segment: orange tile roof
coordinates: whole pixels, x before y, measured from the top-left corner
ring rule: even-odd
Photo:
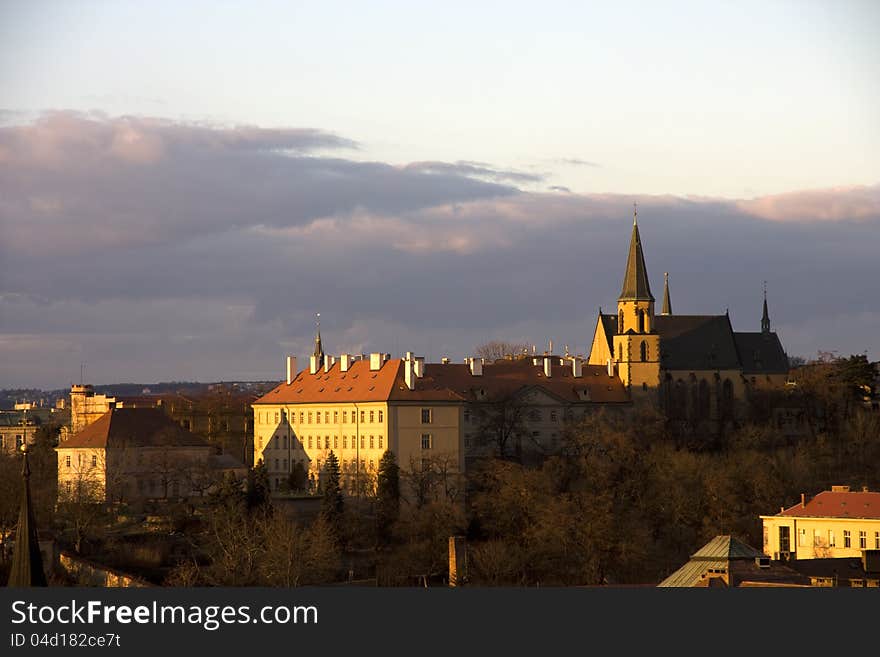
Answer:
[[[539,387],[563,401],[573,403],[625,403],[629,401],[624,386],[618,377],[609,377],[603,366],[583,365],[583,376],[575,378],[570,364],[560,365],[556,357],[549,380],[543,373],[543,364],[533,365],[531,358],[484,364],[482,376],[472,376],[468,364],[426,364],[423,377],[415,379],[415,390],[408,390],[404,378],[404,361],[390,358],[378,371],[370,371],[370,363],[367,359],[355,361],[347,372],[342,372],[338,361],[327,373],[322,370],[312,376],[307,369],[300,372],[289,385],[285,381],[253,403],[259,404],[332,403],[349,402],[412,401],[459,402],[489,400],[532,386]],[[589,390],[589,399],[585,400],[581,393]]]
[[[799,503],[783,511],[779,515],[784,516],[807,517],[847,518],[872,519],[880,519],[880,492],[863,492],[823,491],[803,505]]]

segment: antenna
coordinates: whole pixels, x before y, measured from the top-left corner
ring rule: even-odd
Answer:
[[[634,211],[634,216],[633,225],[636,226],[637,224],[637,203],[635,202],[633,203]]]

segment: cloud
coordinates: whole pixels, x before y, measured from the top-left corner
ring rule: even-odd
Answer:
[[[601,165],[594,162],[576,158],[560,158],[557,162],[567,165],[585,167],[600,167]]]
[[[555,191],[567,193],[571,193],[571,189],[567,187],[563,186],[550,186],[547,190],[554,191]]]
[[[843,187],[827,189],[798,191],[737,201],[736,206],[745,213],[773,221],[857,221],[880,218],[880,184],[871,186]]]
[[[408,163],[404,168],[409,171],[415,171],[433,174],[449,174],[460,176],[483,178],[499,181],[506,181],[518,183],[530,183],[544,181],[545,175],[493,168],[484,163],[465,161],[459,161],[451,163],[432,161]]]
[[[279,378],[284,353],[307,355],[311,345],[314,312],[322,312],[322,332],[329,351],[418,351],[433,359],[445,355],[459,360],[484,340],[501,337],[543,345],[549,340],[585,352],[598,308],[613,309],[619,290],[631,228],[633,199],[639,202],[639,224],[649,274],[657,297],[664,271],[669,271],[673,306],[681,313],[723,313],[728,306],[736,330],[758,330],[764,278],[769,281],[771,320],[791,353],[880,351],[876,329],[876,237],[880,217],[866,210],[877,189],[819,190],[814,198],[834,214],[788,210],[787,221],[757,213],[755,202],[691,197],[527,192],[485,177],[501,170],[482,162],[418,163],[403,167],[342,157],[354,142],[318,130],[280,131],[58,113],[0,132],[4,160],[0,176],[0,386],[33,385],[56,387],[75,379],[84,360],[92,382]]]

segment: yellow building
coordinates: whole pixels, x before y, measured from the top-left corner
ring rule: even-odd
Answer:
[[[202,495],[226,472],[242,477],[246,475],[246,466],[226,455],[218,455],[215,447],[182,428],[158,408],[133,408],[128,409],[111,409],[56,448],[58,459],[58,493],[60,499],[71,498],[105,502],[128,502],[147,499],[167,499]]]
[[[763,552],[775,559],[787,558],[799,560],[840,558],[844,557],[861,558],[866,550],[880,550],[880,492],[862,491],[850,491],[849,486],[834,486],[831,491],[823,491],[808,501],[804,495],[800,503],[787,509],[781,509],[777,515],[760,516],[763,523]]]
[[[296,373],[295,358],[288,358],[288,378],[253,404],[255,428],[254,461],[265,463],[273,490],[280,489],[297,463],[308,473],[311,484],[316,486],[331,450],[338,459],[348,489],[372,483],[384,451],[391,450],[404,471],[428,466],[453,479],[464,471],[466,453],[479,453],[476,438],[488,415],[500,402],[511,401],[507,411],[514,415],[509,447],[512,454],[531,447],[550,451],[559,447],[564,421],[582,416],[587,409],[602,405],[627,405],[628,399],[619,378],[608,375],[606,368],[585,366],[581,360],[555,357],[540,357],[490,363],[472,357],[462,364],[429,364],[410,353],[403,359],[391,359],[388,354],[326,356],[317,348],[308,368]]]
[[[634,397],[648,396],[663,406],[672,419],[705,420],[719,421],[738,416],[737,401],[745,399],[752,390],[783,387],[788,373],[788,361],[777,335],[771,331],[765,291],[761,332],[734,332],[728,315],[674,315],[672,311],[667,273],[664,283],[662,313],[656,315],[636,217],[633,226],[623,283],[615,315],[599,312],[588,362],[593,365],[605,365],[616,370],[623,383]]]

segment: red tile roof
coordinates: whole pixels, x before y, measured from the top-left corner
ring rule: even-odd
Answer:
[[[629,401],[624,386],[618,377],[609,377],[603,366],[583,365],[583,376],[575,378],[570,363],[560,366],[558,356],[554,361],[550,379],[544,376],[543,364],[534,365],[531,358],[484,364],[482,376],[472,376],[468,364],[425,364],[423,377],[415,379],[415,390],[408,390],[404,378],[404,361],[390,358],[378,371],[370,371],[370,363],[367,359],[355,361],[347,372],[342,372],[338,361],[326,373],[322,369],[312,376],[307,369],[300,372],[290,384],[283,382],[253,403],[260,404],[327,403],[385,401],[420,401],[457,402],[489,400],[532,386],[541,388],[565,402],[624,403]],[[585,399],[581,391],[588,391],[589,399]]]
[[[59,448],[153,447],[176,446],[208,447],[208,443],[180,426],[160,409],[152,408],[123,408],[112,409],[69,439],[59,444]]]
[[[783,511],[779,515],[785,516],[874,519],[880,519],[880,492],[855,492],[823,491],[803,505],[799,503]]]

